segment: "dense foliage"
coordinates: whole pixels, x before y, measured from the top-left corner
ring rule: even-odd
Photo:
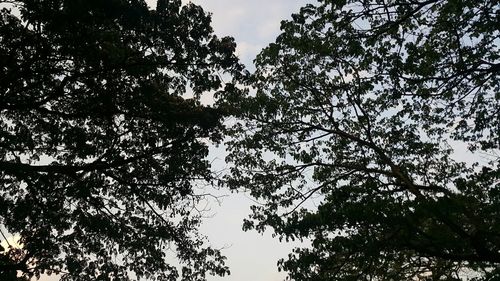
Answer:
[[[280,263],[281,268],[288,271],[292,280],[491,280],[500,277],[500,64],[499,36],[500,4],[497,0],[419,0],[397,1],[322,0],[304,7],[288,21],[282,22],[282,34],[257,57],[253,84],[258,91],[243,98],[228,95],[228,100],[235,109],[241,109],[241,119],[231,128],[234,139],[230,142],[232,170],[228,183],[231,187],[248,190],[261,204],[253,207],[253,214],[245,227],[261,230],[270,226],[283,239],[310,239],[311,247],[297,249]],[[467,163],[458,161],[467,158]]]
[[[182,5],[180,0],[159,0],[154,11],[142,0],[10,0],[1,2],[0,21],[0,229],[3,235],[19,235],[23,249],[0,249],[0,279],[14,278],[17,273],[29,277],[55,273],[65,280],[124,280],[137,277],[146,277],[150,280],[204,280],[206,273],[224,275],[228,270],[218,250],[208,247],[196,230],[200,220],[195,206],[201,197],[194,186],[196,181],[211,181],[209,164],[206,160],[208,140],[220,140],[222,111],[212,107],[200,105],[199,98],[204,92],[225,90],[220,75],[236,73],[241,69],[234,54],[235,44],[231,38],[216,38],[210,26],[210,16],[194,4]]]

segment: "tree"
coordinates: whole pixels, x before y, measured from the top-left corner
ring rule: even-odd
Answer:
[[[287,259],[279,262],[280,268],[288,271],[291,280],[466,280],[497,280],[500,276],[500,104],[500,61],[498,23],[499,1],[440,0],[392,1],[322,0],[305,6],[288,21],[282,22],[282,34],[258,55],[252,84],[257,92],[245,96],[227,95],[228,102],[242,118],[231,129],[233,139],[229,144],[233,169],[226,183],[233,188],[248,190],[261,204],[253,207],[253,213],[244,227],[260,230],[270,226],[281,239],[309,239],[311,246],[294,250]],[[458,160],[457,154],[471,155],[467,164]]]
[[[223,275],[229,272],[219,251],[207,246],[203,237],[196,232],[201,218],[196,211],[198,201],[203,197],[196,188],[197,183],[210,183],[212,177],[206,157],[208,152],[207,142],[220,140],[224,110],[200,104],[199,97],[209,91],[224,91],[220,74],[235,75],[242,69],[234,55],[235,45],[232,38],[216,38],[210,25],[210,15],[194,4],[182,5],[180,0],[158,0],[156,10],[152,10],[141,0],[74,1],[70,0],[1,0],[0,37],[0,228],[21,237],[22,250],[11,248],[0,252],[0,280],[16,273],[29,278],[43,274],[59,273],[63,280],[126,280],[137,277],[153,280],[204,280],[206,273]]]

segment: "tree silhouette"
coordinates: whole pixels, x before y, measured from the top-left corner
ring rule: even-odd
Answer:
[[[225,114],[221,109],[200,105],[199,98],[204,92],[225,90],[220,74],[238,74],[241,68],[233,54],[235,46],[232,38],[216,38],[210,26],[210,15],[194,4],[182,5],[180,0],[159,0],[155,10],[150,10],[144,1],[136,0],[18,0],[1,1],[0,30],[0,227],[21,236],[22,249],[8,249],[0,252],[0,275],[2,280],[16,272],[26,277],[55,273],[60,274],[63,280],[126,280],[134,276],[157,280],[204,280],[206,273],[225,275],[228,270],[219,251],[206,246],[196,231],[200,221],[195,209],[200,198],[193,186],[195,181],[209,182],[212,178],[206,158],[208,152],[207,140],[219,141],[221,134],[221,119]],[[194,97],[186,98],[191,89]]]
[[[253,85],[257,88],[257,94],[245,97],[227,95],[230,105],[239,110],[243,120],[233,125],[230,161],[235,165],[227,183],[233,188],[246,189],[262,204],[253,207],[253,214],[245,227],[261,230],[270,225],[282,239],[310,239],[312,247],[294,250],[279,266],[288,271],[292,280],[466,280],[496,280],[500,275],[500,160],[498,152],[500,145],[500,62],[498,20],[499,1],[438,0],[420,1],[323,1],[305,6],[289,20],[282,23],[282,34],[258,55]],[[464,153],[468,150],[473,164],[459,162],[453,152]]]

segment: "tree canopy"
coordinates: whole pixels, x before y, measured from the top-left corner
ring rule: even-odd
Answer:
[[[289,20],[282,22],[282,34],[258,55],[252,83],[257,92],[245,96],[227,95],[227,101],[242,117],[231,128],[233,139],[229,142],[232,171],[226,183],[233,188],[247,190],[259,201],[245,227],[262,230],[270,226],[281,239],[310,239],[312,247],[296,248],[280,265],[293,280],[490,280],[500,277],[500,64],[499,1],[449,0],[385,1],[321,0],[304,7]],[[468,157],[467,163],[461,162],[457,156]]]
[[[200,215],[196,212],[197,202],[202,196],[195,188],[196,182],[209,182],[212,178],[206,157],[208,152],[207,142],[220,140],[224,111],[200,103],[199,98],[204,92],[225,90],[220,74],[238,74],[241,68],[234,54],[235,44],[232,38],[216,38],[210,25],[210,15],[194,4],[183,5],[180,0],[159,0],[156,9],[150,9],[142,0],[9,0],[1,1],[0,22],[0,231],[21,236],[22,249],[0,249],[0,279],[14,278],[17,271],[27,278],[56,272],[65,280],[126,280],[137,277],[153,280],[204,280],[206,273],[223,275],[229,272],[219,251],[208,247],[197,231]]]

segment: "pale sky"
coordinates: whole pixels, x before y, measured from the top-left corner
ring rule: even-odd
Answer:
[[[270,232],[261,235],[254,231],[245,232],[241,230],[243,220],[250,212],[249,207],[253,202],[243,194],[231,194],[222,201],[222,206],[212,206],[213,218],[206,219],[201,231],[208,236],[213,246],[218,247],[228,246],[223,252],[227,257],[227,262],[231,271],[231,275],[224,277],[209,277],[208,281],[280,281],[285,279],[285,273],[277,271],[277,261],[281,258],[285,258],[295,245],[280,243],[276,238],[272,238]],[[242,61],[249,69],[253,69],[252,61],[262,48],[273,42],[278,34],[281,20],[287,19],[302,6],[311,1],[303,0],[191,0],[212,13],[213,27],[218,36],[233,36],[237,43],[237,54]],[[220,159],[224,157],[223,149],[212,149],[212,158]],[[216,166],[224,166],[224,161],[220,160]]]
[[[212,246],[216,248],[224,248],[223,253],[227,258],[227,264],[230,268],[231,275],[224,277],[208,277],[208,281],[280,281],[285,279],[285,273],[277,271],[277,261],[281,258],[286,258],[288,254],[295,245],[280,243],[277,238],[272,238],[269,232],[262,235],[254,231],[243,232],[241,228],[243,220],[250,212],[249,207],[253,202],[244,194],[232,194],[223,190],[214,192],[226,196],[220,206],[212,203],[210,212],[214,216],[206,219],[201,229],[202,234],[207,235]],[[279,28],[281,20],[290,18],[290,15],[311,0],[191,0],[196,4],[200,5],[213,14],[213,26],[217,35],[221,37],[226,36],[233,36],[238,44],[237,54],[243,63],[251,70],[253,69],[252,62],[259,51],[273,41],[279,33]],[[223,167],[224,150],[220,148],[213,148],[210,157],[214,159],[217,167]],[[56,276],[42,277],[41,281],[48,281],[59,280]],[[154,7],[155,0],[146,1]]]
[[[279,33],[280,22],[284,19],[289,18],[292,13],[298,11],[300,7],[311,1],[301,0],[192,0],[190,1],[202,6],[213,14],[213,27],[217,35],[222,36],[231,36],[235,38],[238,45],[237,52],[240,58],[247,66],[251,68],[252,61],[259,51],[273,41]],[[190,2],[187,0],[183,0],[183,2]]]

